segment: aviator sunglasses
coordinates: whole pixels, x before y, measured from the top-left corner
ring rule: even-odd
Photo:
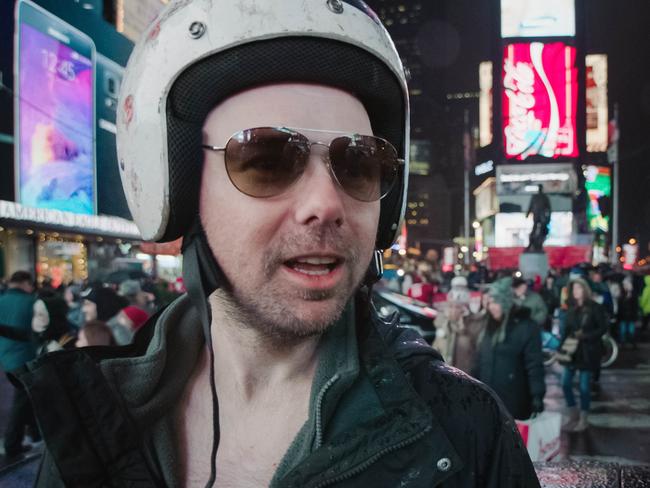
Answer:
[[[382,138],[336,131],[278,127],[258,127],[239,131],[231,136],[224,147],[202,144],[203,149],[219,152],[223,150],[226,169],[231,182],[241,192],[252,197],[261,198],[277,196],[288,190],[303,175],[309,161],[312,145],[322,146],[327,149],[324,160],[334,180],[350,197],[363,202],[371,202],[379,200],[388,194],[397,180],[399,167],[404,164],[404,160],[398,158],[395,147]],[[328,143],[311,140],[298,131],[333,134],[340,134]]]

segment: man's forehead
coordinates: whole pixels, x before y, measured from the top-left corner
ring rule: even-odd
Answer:
[[[204,124],[204,132],[208,135],[215,135],[223,138],[245,128],[270,126],[283,127],[305,127],[314,129],[356,132],[370,134],[371,128],[368,115],[362,104],[353,94],[335,87],[315,84],[297,83],[280,83],[260,86],[245,90],[226,98],[210,111]]]

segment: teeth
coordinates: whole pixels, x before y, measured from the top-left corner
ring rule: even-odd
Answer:
[[[316,265],[320,265],[335,264],[337,260],[335,258],[327,257],[307,257],[305,258],[300,258],[296,259],[296,262],[309,264]]]
[[[329,269],[322,269],[318,270],[312,269],[306,269],[302,268],[299,266],[295,266],[293,269],[301,273],[314,276],[323,276],[329,274]]]

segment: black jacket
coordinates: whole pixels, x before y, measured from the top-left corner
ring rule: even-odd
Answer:
[[[618,318],[620,321],[633,322],[639,318],[639,302],[638,297],[635,293],[623,291],[621,297],[619,298],[618,313]]]
[[[510,413],[517,419],[528,419],[532,413],[532,401],[534,397],[543,398],[545,393],[545,386],[541,339],[541,327],[529,318],[530,313],[527,309],[514,306],[507,317],[505,340],[497,343],[493,339],[497,329],[489,323],[479,347],[477,362],[473,372],[474,376],[492,388],[502,400]]]
[[[608,331],[608,316],[604,307],[588,298],[582,307],[572,306],[569,307],[566,318],[566,325],[562,339],[562,344],[567,337],[575,337],[578,330],[582,330],[582,336],[579,341],[578,347],[573,355],[571,366],[581,370],[585,370],[594,371],[600,368],[600,364],[603,352],[602,336]]]
[[[414,332],[382,321],[373,312],[357,319],[360,373],[339,401],[324,404],[323,415],[338,418],[336,427],[325,433],[321,445],[280,481],[277,486],[300,488],[335,486],[340,487],[394,487],[493,488],[540,487],[535,472],[512,419],[504,410],[500,402],[488,388],[458,370],[444,364],[439,355]],[[111,355],[134,356],[142,354],[153,328],[149,323],[146,332],[137,336],[134,345],[117,348],[97,348],[55,353],[36,360],[19,373],[35,406],[48,451],[41,469],[37,486],[48,487],[71,486],[135,486],[140,487],[161,486],[160,469],[147,453],[148,445],[142,434],[142,426],[134,425],[127,406],[111,390],[98,365],[102,358]],[[381,406],[372,413],[363,406],[369,402]]]

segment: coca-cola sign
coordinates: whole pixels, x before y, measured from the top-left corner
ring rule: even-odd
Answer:
[[[571,157],[578,156],[576,133],[577,73],[575,65],[576,49],[561,42],[547,43],[534,42],[509,44],[504,48],[503,81],[503,130],[506,157],[524,160],[530,156],[538,155],[550,158]]]

